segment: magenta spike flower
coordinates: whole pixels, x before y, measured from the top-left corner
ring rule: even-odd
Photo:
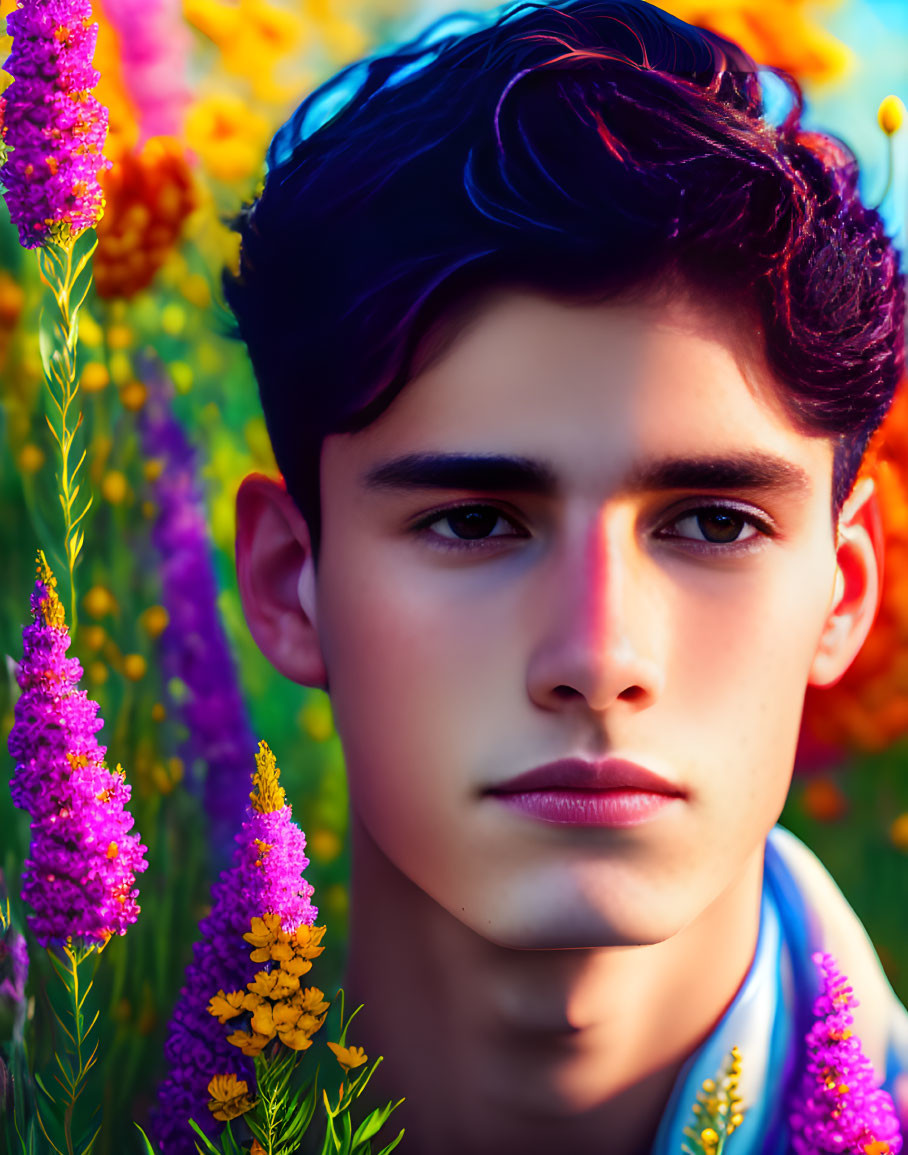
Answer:
[[[102,946],[112,934],[123,934],[139,914],[134,876],[148,868],[139,834],[129,832],[135,820],[126,808],[131,794],[120,766],[112,773],[104,764],[105,747],[99,746],[94,735],[102,726],[97,704],[77,687],[82,671],[78,660],[64,657],[71,641],[56,590],[56,580],[40,552],[37,579],[31,598],[32,624],[23,629],[23,657],[16,674],[21,693],[15,705],[15,721],[7,745],[16,765],[10,786],[13,802],[31,814],[31,843],[22,878],[22,897],[34,910],[27,920],[41,946],[70,939],[79,940],[83,947]]]
[[[876,1084],[873,1066],[862,1050],[860,1041],[852,1031],[853,1017],[849,1009],[857,1004],[850,987],[830,954],[818,952],[812,956],[820,971],[822,990],[814,1005],[815,1022],[807,1036],[808,1064],[798,1103],[790,1117],[792,1147],[797,1155],[821,1155],[825,1153],[844,1153],[848,1155],[898,1155],[902,1147],[902,1136],[891,1096]]]
[[[249,945],[242,936],[249,932],[253,918],[268,913],[279,915],[285,932],[314,923],[318,912],[310,901],[314,888],[301,877],[310,860],[304,854],[306,842],[303,832],[292,820],[292,809],[286,802],[273,756],[265,743],[259,743],[250,809],[235,842],[233,866],[222,873],[212,889],[211,913],[200,922],[200,933],[173,1013],[165,1053],[169,1066],[168,1075],[158,1089],[158,1109],[153,1121],[157,1149],[164,1155],[196,1155],[196,1137],[187,1124],[191,1117],[211,1137],[222,1128],[208,1109],[208,1084],[214,1075],[230,1073],[254,1085],[254,1065],[228,1042],[229,1031],[208,1012],[209,1000],[220,990],[230,991],[244,988],[260,967],[251,961]]]
[[[7,29],[12,38],[12,52],[2,67],[15,78],[4,93],[4,138],[8,152],[0,174],[12,222],[18,227],[21,245],[36,249],[50,241],[64,243],[98,221],[105,203],[97,175],[109,165],[102,154],[107,131],[107,111],[90,92],[100,77],[92,65],[98,25],[89,23],[91,14],[90,0],[20,0],[19,7],[7,17]]]

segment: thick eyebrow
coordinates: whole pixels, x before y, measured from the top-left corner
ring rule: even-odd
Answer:
[[[411,454],[383,462],[367,471],[361,480],[366,488],[403,490],[422,489],[466,489],[490,492],[520,492],[552,497],[559,489],[555,473],[547,464],[522,457],[494,455],[439,454]]]
[[[517,492],[549,497],[557,495],[561,488],[555,470],[546,462],[518,456],[454,454],[410,454],[379,463],[368,470],[360,481],[369,490],[461,489],[488,492]],[[772,454],[753,452],[721,456],[665,458],[637,465],[621,482],[618,488],[621,493],[683,489],[751,490],[809,494],[811,487],[808,475],[801,467]]]

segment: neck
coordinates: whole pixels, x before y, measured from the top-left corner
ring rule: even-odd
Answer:
[[[762,850],[707,910],[674,937],[656,945],[566,950],[515,950],[493,944],[462,924],[397,870],[354,817],[352,903],[346,987],[348,1006],[364,1005],[347,1040],[385,1058],[367,1092],[372,1102],[407,1098],[391,1121],[407,1128],[406,1146],[425,1155],[486,1155],[511,1149],[533,1155],[554,1150],[601,1151],[607,1135],[610,1155],[647,1155],[681,1065],[712,1030],[737,993],[753,958],[758,931],[763,861]]]

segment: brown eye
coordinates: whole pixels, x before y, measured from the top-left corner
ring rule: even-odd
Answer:
[[[493,508],[476,506],[454,510],[440,518],[436,524],[447,524],[455,537],[467,540],[475,540],[490,536],[498,523],[503,520],[502,515]]]
[[[766,531],[759,528],[754,517],[732,507],[717,506],[696,509],[680,516],[673,521],[668,536],[686,540],[703,542],[713,545],[731,545],[746,541]]]
[[[729,510],[717,509],[700,512],[696,516],[696,522],[705,540],[716,543],[725,543],[737,540],[742,530],[747,523],[743,515]]]

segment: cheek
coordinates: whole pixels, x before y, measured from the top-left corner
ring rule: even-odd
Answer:
[[[325,574],[325,596],[319,600],[319,631],[328,671],[335,722],[343,744],[354,804],[381,843],[383,831],[395,838],[426,840],[442,833],[444,814],[470,790],[470,769],[476,766],[482,731],[496,707],[479,683],[480,672],[491,673],[478,658],[491,647],[488,630],[469,605],[431,597],[425,583],[413,583],[403,571],[373,567],[370,582],[357,582],[356,597],[343,584],[350,567],[341,563]],[[485,686],[504,684],[504,676],[491,676]]]

